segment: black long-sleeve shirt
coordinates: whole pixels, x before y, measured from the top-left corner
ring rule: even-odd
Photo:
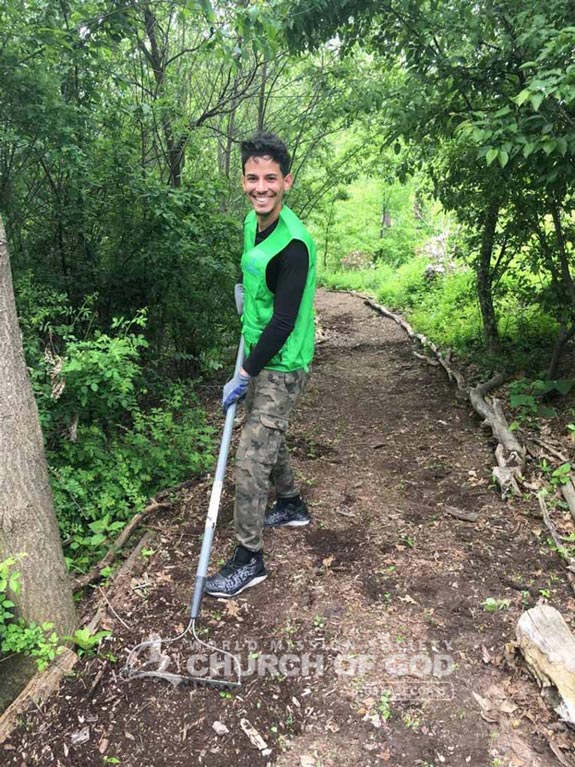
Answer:
[[[309,266],[309,256],[306,245],[301,240],[292,240],[287,246],[269,261],[266,270],[266,283],[268,288],[274,295],[274,311],[271,319],[245,361],[243,367],[250,376],[256,376],[280,350],[294,328],[305,287]],[[273,232],[280,219],[264,230],[256,233],[255,245],[259,244]]]

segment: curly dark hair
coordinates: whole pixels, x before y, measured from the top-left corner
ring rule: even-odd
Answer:
[[[245,173],[245,165],[248,159],[255,157],[269,157],[279,164],[282,174],[285,176],[289,173],[291,164],[291,158],[286,145],[277,135],[271,132],[265,132],[259,131],[249,138],[241,142],[240,146],[242,166],[242,169]]]

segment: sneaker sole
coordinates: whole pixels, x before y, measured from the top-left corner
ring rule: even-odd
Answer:
[[[268,577],[268,573],[266,573],[253,579],[238,590],[232,593],[216,592],[205,591],[206,595],[219,598],[232,598],[238,595],[248,588],[257,585],[263,581]]]
[[[306,520],[293,520],[282,524],[268,525],[264,525],[264,527],[271,528],[292,527],[296,527],[305,526],[311,523],[311,519]]]

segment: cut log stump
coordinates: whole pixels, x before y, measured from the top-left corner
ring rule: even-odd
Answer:
[[[563,721],[575,727],[575,638],[562,616],[554,607],[542,604],[524,612],[517,625],[516,632],[520,648],[530,669],[541,685],[543,695]]]

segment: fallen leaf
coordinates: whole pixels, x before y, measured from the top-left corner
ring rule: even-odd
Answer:
[[[233,617],[238,617],[240,613],[240,604],[236,601],[230,601],[225,602],[225,609],[228,616]]]
[[[487,699],[472,691],[472,694],[476,701],[479,705],[481,710],[481,716],[488,722],[493,723],[499,721],[493,709],[492,703]]]
[[[417,604],[415,600],[408,594],[407,594],[403,597],[399,597],[399,601],[400,601],[411,604]]]

